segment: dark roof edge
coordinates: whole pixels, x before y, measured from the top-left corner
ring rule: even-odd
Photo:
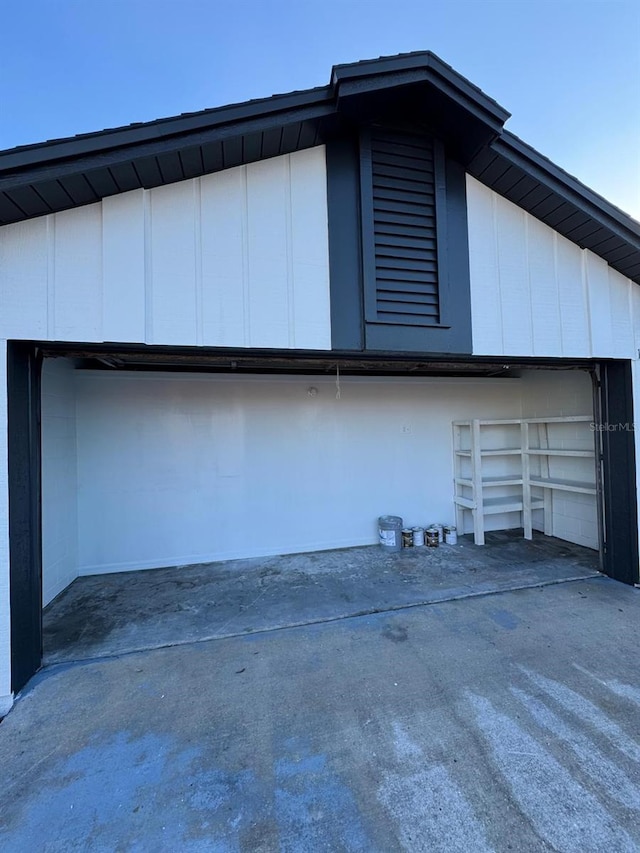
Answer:
[[[430,51],[416,51],[395,56],[389,56],[332,66],[331,84],[338,90],[343,81],[421,69],[429,69],[470,99],[502,125],[512,114],[474,84]]]
[[[429,50],[333,66],[329,85],[291,92],[175,116],[26,145],[0,151],[0,171],[4,173],[89,154],[97,154],[119,147],[142,144],[250,119],[264,118],[300,108],[336,103],[339,94],[340,84],[366,77],[382,77],[413,70],[430,71],[488,116],[498,130],[510,116],[509,112]]]
[[[96,153],[124,146],[135,145],[251,119],[257,119],[298,108],[333,102],[333,90],[331,86],[325,86],[243,102],[165,118],[59,139],[50,140],[0,151],[0,171],[27,168],[58,160]]]
[[[174,116],[0,151],[0,201],[5,207],[2,218],[8,223],[90,203],[109,194],[181,180],[215,170],[213,166],[168,164],[151,168],[144,159],[243,136],[299,125],[297,142],[279,145],[286,153],[315,143],[321,134],[333,133],[343,117],[340,104],[364,92],[426,80],[480,121],[489,131],[477,156],[497,159],[530,177],[562,203],[577,210],[605,232],[593,250],[614,267],[620,261],[640,284],[640,223],[631,217],[502,127],[510,114],[488,95],[428,50],[333,66],[330,85]],[[132,164],[136,160],[146,168],[147,177],[141,177],[132,167],[133,179],[125,175],[116,181],[109,170]],[[598,248],[611,237],[627,244],[629,253],[620,259],[620,246]],[[314,134],[304,136],[304,146],[300,141],[300,130],[305,122],[313,125]],[[236,162],[251,162],[263,156],[261,146],[256,156],[254,143],[249,159]],[[74,179],[78,175],[85,181],[63,186],[65,178]],[[562,234],[562,219],[551,225]],[[47,195],[40,195],[48,181]]]
[[[640,222],[613,204],[547,158],[509,131],[504,130],[499,138],[489,146],[497,153],[519,166],[532,176],[537,178],[554,190],[559,192],[581,207],[587,207],[590,216],[613,231],[624,240],[634,244],[640,250]]]

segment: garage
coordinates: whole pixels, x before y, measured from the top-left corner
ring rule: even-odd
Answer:
[[[0,375],[0,416],[6,441],[0,455],[0,715],[52,652],[53,616],[61,602],[74,623],[66,659],[133,649],[148,626],[160,645],[231,631],[249,631],[490,592],[504,583],[534,585],[597,571],[628,584],[638,583],[638,441],[633,418],[640,402],[640,226],[505,129],[510,113],[429,51],[334,67],[327,86],[0,153]],[[377,518],[397,514],[406,526],[456,525],[460,545],[380,555]],[[118,641],[110,649],[72,643],[93,633]]]
[[[302,375],[117,369],[93,358],[48,357],[42,372],[42,601],[45,608],[45,662],[128,649],[127,643],[173,644],[185,637],[209,637],[229,616],[219,598],[225,597],[233,615],[228,631],[240,630],[237,615],[257,594],[266,613],[244,631],[301,623],[422,602],[456,584],[527,584],[582,575],[602,568],[599,485],[595,462],[598,435],[594,428],[592,371],[585,369],[516,369],[504,366],[498,375],[429,376],[357,374],[339,369]],[[461,549],[442,548],[437,562],[426,547],[398,555],[379,555],[377,518],[387,513],[401,516],[407,527],[457,523]],[[472,421],[481,421],[483,510],[473,513]],[[523,459],[534,483],[546,480],[555,486],[531,485],[530,521],[538,548],[532,551],[525,539]],[[103,636],[105,621],[117,626],[127,621],[127,640],[89,644],[93,631]],[[154,596],[165,626],[159,633],[134,628],[138,606],[142,623],[153,623]],[[410,594],[397,599],[392,580],[401,585],[408,566],[415,572]],[[265,601],[260,571],[270,566],[279,576]],[[521,453],[522,423],[529,425],[531,453]],[[355,563],[366,592],[350,590]],[[300,557],[269,561],[267,557],[313,554],[315,566]],[[479,523],[487,534],[488,548],[475,544]],[[175,610],[164,598],[166,586],[173,583]],[[322,562],[323,584],[317,589],[318,560]],[[508,539],[491,538],[491,531],[510,532]],[[498,576],[486,567],[501,558]],[[133,573],[156,569],[141,580]],[[542,553],[548,573],[540,576]],[[281,601],[269,604],[276,590]],[[85,638],[75,649],[73,637]],[[165,627],[170,611],[173,629]]]

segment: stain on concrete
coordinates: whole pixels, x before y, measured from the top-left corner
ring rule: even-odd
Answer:
[[[460,545],[409,549],[391,555],[377,546],[253,559],[79,578],[46,608],[43,615],[45,663],[58,663],[206,639],[274,629],[447,600],[472,594],[489,593],[524,585],[552,583],[567,577],[592,576],[598,571],[598,555],[593,551],[540,535],[529,542],[511,530],[487,534],[487,544],[481,549],[463,539]]]
[[[394,750],[397,758],[403,761],[410,759],[418,760],[422,758],[422,751],[415,741],[411,737],[400,721],[394,720],[392,724]]]
[[[640,772],[640,742],[637,735],[637,726],[634,725],[633,732],[627,732],[613,719],[604,715],[599,707],[592,701],[581,693],[554,679],[549,678],[522,666],[522,672],[550,698],[555,701],[567,712],[576,716],[585,725],[594,729],[617,750],[621,752],[637,763]]]
[[[408,638],[408,630],[406,626],[398,625],[388,625],[383,629],[382,634],[384,638],[396,643],[406,642]]]
[[[556,759],[548,747],[529,733],[518,719],[502,712],[487,699],[478,695],[468,694],[468,700],[480,732],[490,747],[491,758],[526,818],[533,824],[539,837],[553,849],[567,853],[583,853],[587,851],[637,851],[637,846],[624,827],[619,824],[588,789]],[[552,813],[558,814],[556,821],[549,821],[548,816]]]
[[[512,613],[507,610],[501,609],[496,609],[491,611],[490,610],[490,615],[494,622],[501,627],[507,630],[513,630],[517,628],[521,621]]]
[[[600,577],[517,592],[439,603],[436,617],[431,606],[407,608],[400,615],[376,614],[49,668],[20,698],[0,726],[0,851],[10,853],[209,851],[216,853],[355,851],[522,851],[595,853],[640,850],[639,792],[640,754],[633,686],[640,684],[640,658],[619,653],[622,638],[631,643],[640,619],[640,594],[628,587]],[[498,606],[520,620],[521,630],[506,631],[490,615]],[[408,629],[408,642],[389,642],[382,631],[398,624]],[[576,609],[578,586],[590,594]],[[578,660],[588,662],[588,673],[575,667]]]
[[[492,853],[494,849],[489,845],[482,826],[474,814],[470,804],[443,766],[431,765],[409,772],[385,773],[377,797],[388,811],[393,821],[404,851],[427,851],[438,853]]]
[[[378,847],[367,832],[355,800],[349,788],[332,767],[326,755],[309,752],[301,742],[289,739],[284,749],[285,754],[276,760],[274,770],[276,783],[275,798],[275,813],[281,836],[281,843],[279,849],[283,853],[299,853],[303,851],[337,850],[347,853],[376,853]]]
[[[562,743],[562,748],[571,750],[583,772],[587,774],[606,796],[616,800],[624,806],[637,812],[640,811],[640,792],[637,781],[632,781],[620,766],[610,757],[606,756],[594,738],[567,723],[544,702],[521,689],[513,687],[511,691],[534,721]]]

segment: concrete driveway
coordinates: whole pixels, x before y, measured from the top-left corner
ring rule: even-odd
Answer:
[[[364,851],[571,851],[593,853],[640,850],[640,660],[637,653],[640,592],[600,577],[437,603],[317,624],[128,654],[108,659],[52,667],[38,677],[0,726],[0,851],[46,851]]]

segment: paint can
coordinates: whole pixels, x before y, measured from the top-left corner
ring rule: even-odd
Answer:
[[[439,523],[431,525],[431,528],[437,530],[438,534],[438,541],[441,545],[444,541],[444,528],[442,524]]]
[[[380,546],[389,551],[400,551],[402,547],[402,535],[403,521],[401,517],[389,515],[385,515],[378,518],[378,522],[379,542]]]
[[[425,542],[424,537],[424,528],[420,527],[415,527],[412,529],[413,539],[413,543],[414,547],[424,546]]]
[[[457,530],[455,526],[449,525],[444,528],[445,540],[446,544],[453,545],[457,545]]]
[[[439,535],[437,527],[433,526],[426,530],[426,545],[429,547],[438,547],[439,543]]]
[[[413,531],[408,528],[402,530],[402,544],[404,548],[413,547]]]

